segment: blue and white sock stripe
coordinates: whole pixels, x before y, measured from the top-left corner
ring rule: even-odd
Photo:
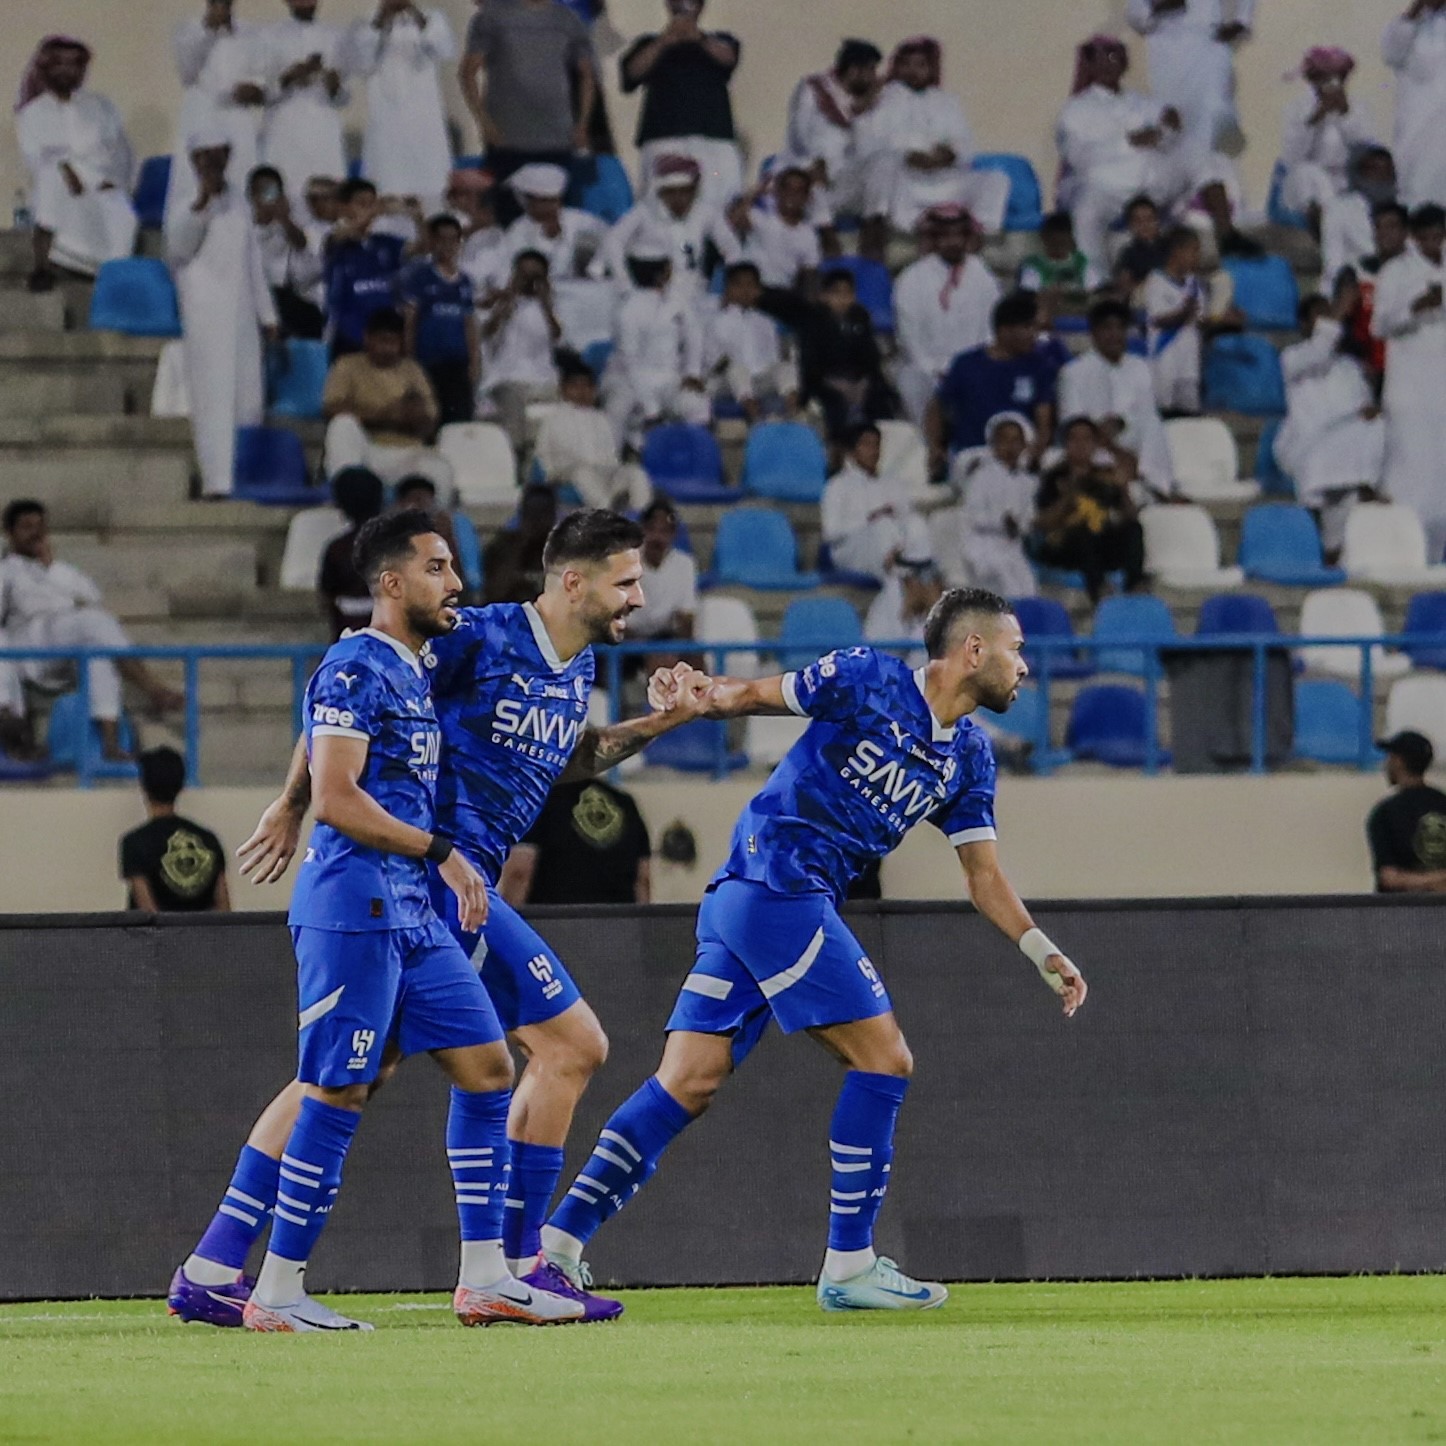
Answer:
[[[223,1200],[218,1209],[218,1213],[228,1216],[252,1227],[260,1226],[260,1217],[248,1213],[228,1203]]]
[[[829,1145],[833,1170],[840,1173],[855,1173],[871,1171],[874,1167],[872,1160],[873,1152],[872,1147],[845,1145],[830,1139]]]
[[[279,1173],[280,1177],[294,1184],[303,1186],[310,1189],[320,1188],[322,1184],[322,1169],[283,1153]]]
[[[618,1145],[630,1155],[635,1163],[641,1163],[642,1156],[632,1143],[619,1133],[609,1128],[604,1128],[600,1133],[599,1138],[611,1141]]]

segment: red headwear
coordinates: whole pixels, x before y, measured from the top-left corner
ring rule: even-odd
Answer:
[[[1299,73],[1303,77],[1319,75],[1344,79],[1349,76],[1356,66],[1355,58],[1341,47],[1321,46],[1308,50],[1303,58]]]
[[[1098,59],[1104,54],[1116,54],[1128,66],[1128,51],[1122,41],[1109,34],[1097,33],[1086,40],[1077,48],[1072,94],[1079,94],[1095,83],[1095,66]]]
[[[51,35],[43,39],[33,54],[23,75],[14,108],[17,112],[32,100],[45,93],[50,89],[48,82],[48,63],[51,56],[57,50],[73,49],[81,52],[83,60],[82,84],[92,56],[89,46],[76,38],[64,35]]]
[[[890,59],[888,79],[897,80],[899,61],[906,53],[921,52],[928,62],[929,70],[928,82],[930,86],[940,86],[942,77],[942,50],[938,41],[931,37],[921,35],[908,38],[899,43]]]

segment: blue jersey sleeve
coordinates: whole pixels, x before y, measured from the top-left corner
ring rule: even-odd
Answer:
[[[841,722],[856,717],[862,704],[880,683],[876,654],[869,648],[854,648],[849,650],[831,652],[806,668],[784,675],[782,688],[785,701],[793,712],[799,716]]]
[[[964,780],[958,792],[930,820],[955,847],[995,839],[997,835],[994,810],[997,775],[997,767],[991,743],[981,729],[964,763]]]
[[[452,631],[430,641],[424,662],[430,671],[432,693],[439,698],[449,696],[470,685],[475,676],[477,655],[483,645],[484,609],[463,607],[459,611],[458,622]]]
[[[353,737],[370,741],[377,737],[384,714],[385,682],[378,672],[354,658],[324,663],[311,682],[307,726],[308,737],[325,736]]]

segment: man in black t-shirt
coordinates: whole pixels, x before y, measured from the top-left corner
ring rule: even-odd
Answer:
[[[498,885],[505,900],[512,905],[547,904],[647,903],[651,901],[650,867],[651,848],[647,828],[632,797],[599,779],[554,787],[534,826],[507,859]]]
[[[1375,806],[1366,824],[1377,888],[1380,892],[1446,892],[1446,793],[1427,785],[1424,779],[1435,757],[1431,741],[1417,732],[1400,732],[1380,745],[1386,753],[1385,774],[1394,792]]]
[[[123,836],[120,845],[120,872],[129,889],[127,908],[152,912],[183,911],[229,911],[231,907],[225,874],[225,850],[212,832],[178,815],[175,805],[184,783],[185,769],[183,759],[173,748],[161,747],[142,753],[138,761],[142,788],[150,821]]]

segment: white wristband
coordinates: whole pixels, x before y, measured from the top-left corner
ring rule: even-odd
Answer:
[[[1018,946],[1021,952],[1030,959],[1042,977],[1056,993],[1063,993],[1064,981],[1060,975],[1046,968],[1046,961],[1053,955],[1063,955],[1061,951],[1039,927],[1032,927],[1019,940]]]

